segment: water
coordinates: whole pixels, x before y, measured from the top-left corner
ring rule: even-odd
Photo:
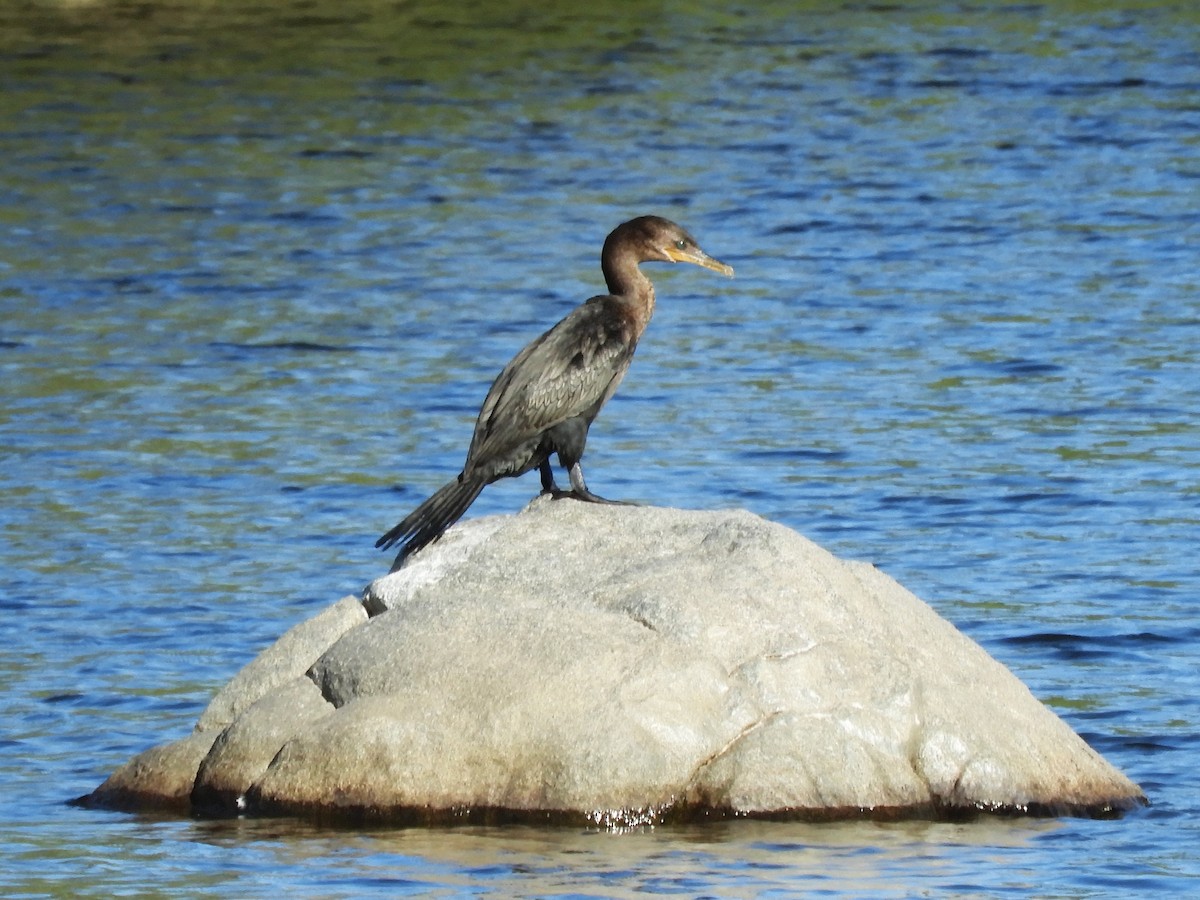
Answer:
[[[0,893],[11,896],[262,895],[626,896],[649,891],[701,896],[1168,893],[1197,887],[1200,604],[1200,417],[1197,184],[1200,177],[1200,12],[1160,7],[1117,10],[1090,3],[1031,5],[591,4],[582,12],[527,4],[338,3],[16,4],[0,9],[0,208],[5,238],[0,255],[0,677],[6,703],[0,745]],[[520,345],[600,286],[597,250],[610,227],[643,211],[675,217],[739,273],[732,282],[691,267],[653,266],[660,306],[625,385],[592,429],[589,481],[602,494],[698,508],[743,507],[796,528],[842,556],[873,560],[978,641],[1149,794],[1154,806],[1118,821],[987,820],[956,824],[727,824],[616,835],[542,829],[323,832],[292,822],[207,823],[86,811],[64,806],[144,747],[187,734],[211,693],[280,632],[387,569],[372,540],[459,468],[485,386]],[[471,514],[516,511],[538,487],[533,477],[488,488]]]

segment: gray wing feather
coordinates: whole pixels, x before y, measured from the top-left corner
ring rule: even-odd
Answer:
[[[630,331],[619,311],[614,309],[615,298],[597,297],[579,307],[543,335],[524,348],[500,374],[490,389],[478,419],[468,458],[486,458],[533,439],[559,422],[586,414],[594,415],[615,389],[627,369],[634,350]]]

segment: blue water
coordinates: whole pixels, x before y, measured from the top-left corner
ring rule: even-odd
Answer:
[[[27,6],[0,9],[0,610],[0,853],[4,896],[229,895],[684,896],[1188,893],[1200,888],[1200,675],[1200,397],[1197,253],[1200,248],[1200,13],[1179,9],[1110,10],[1101,4],[732,6],[595,4],[571,13],[522,4],[355,3]],[[616,835],[533,829],[325,832],[292,822],[210,822],[126,816],[65,806],[142,748],[187,734],[212,692],[282,631],[386,570],[373,539],[458,469],[488,382],[524,342],[599,288],[598,246],[614,224],[645,211],[676,218],[738,272],[732,282],[691,267],[649,266],[660,304],[627,380],[594,427],[586,461],[591,486],[606,495],[695,508],[743,507],[797,529],[840,555],[876,562],[1003,661],[1047,704],[1144,789],[1154,805],[1119,820],[807,825],[740,822]],[[471,515],[514,512],[538,489],[533,477],[488,488]]]

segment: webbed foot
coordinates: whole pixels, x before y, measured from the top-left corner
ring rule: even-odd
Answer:
[[[569,468],[569,475],[572,489],[568,491],[561,491],[556,488],[551,492],[554,498],[571,497],[575,499],[587,502],[611,505],[635,505],[625,501],[608,499],[594,493],[587,487],[580,464],[577,462]]]

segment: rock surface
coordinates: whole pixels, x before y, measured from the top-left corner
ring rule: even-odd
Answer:
[[[870,565],[839,560],[794,532],[746,513],[603,506],[539,499],[520,515],[469,521],[367,590],[363,603],[350,596],[293,629],[246,667],[215,697],[190,738],[141,753],[83,801],[122,808],[184,808],[212,814],[285,814],[349,822],[552,821],[621,825],[725,815],[836,817],[956,816],[979,811],[1106,816],[1145,802],[1142,791],[1093,751],[1001,665],[905,589]]]

